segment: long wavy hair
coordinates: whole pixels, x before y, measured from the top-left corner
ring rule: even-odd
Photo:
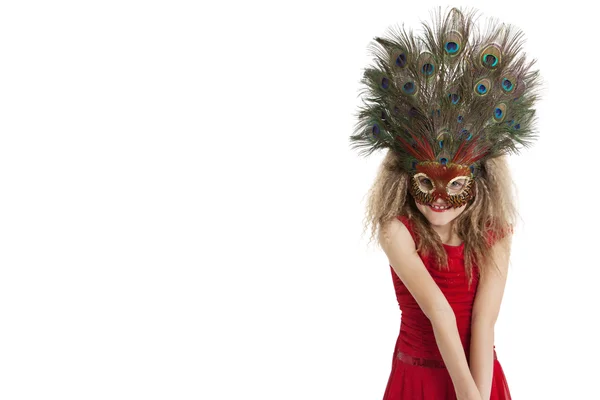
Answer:
[[[474,199],[459,216],[451,222],[452,228],[464,242],[465,270],[471,286],[474,264],[478,266],[480,278],[492,267],[498,269],[491,251],[489,238],[502,238],[506,232],[514,227],[519,216],[516,206],[516,189],[507,164],[507,156],[501,156],[484,161],[482,174],[475,182],[476,195]],[[412,221],[417,239],[417,251],[423,255],[433,254],[439,269],[448,268],[448,259],[439,235],[434,231],[429,222],[416,206],[415,201],[408,191],[411,176],[399,166],[393,150],[389,150],[384,158],[374,182],[368,193],[368,199],[364,221],[363,235],[370,228],[369,245],[380,231],[383,224],[400,215],[405,215]],[[510,253],[510,241],[501,241],[501,245],[494,248],[502,252]]]

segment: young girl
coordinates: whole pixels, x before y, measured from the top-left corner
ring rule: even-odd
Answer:
[[[403,30],[393,31],[385,38],[377,38],[373,48],[375,66],[366,69],[363,80],[367,94],[352,141],[355,146],[364,148],[367,154],[384,147],[388,150],[371,191],[367,209],[367,223],[371,225],[371,240],[376,235],[387,256],[401,313],[401,327],[394,351],[391,371],[383,400],[464,400],[511,399],[509,388],[494,346],[494,326],[498,316],[506,282],[513,226],[517,215],[512,194],[512,185],[506,154],[517,152],[518,145],[527,146],[534,137],[534,104],[537,99],[538,75],[520,52],[521,33],[508,25],[491,23],[483,36],[474,32],[473,15],[454,8],[443,17],[438,11],[433,27],[424,24],[425,36],[419,39]]]

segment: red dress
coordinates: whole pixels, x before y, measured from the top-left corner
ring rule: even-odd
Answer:
[[[401,321],[400,332],[395,345],[391,372],[384,395],[383,400],[457,400],[452,381],[439,351],[430,321],[421,310],[418,304],[390,266],[394,286],[401,313]],[[449,261],[449,271],[433,269],[429,257],[420,256],[429,272],[449,302],[455,313],[459,333],[468,362],[470,353],[471,315],[478,281],[476,265],[474,269],[474,275],[471,289],[468,289],[468,280],[464,267],[464,243],[458,246],[444,245]],[[490,400],[500,400],[511,399],[507,381],[500,363],[497,358],[494,345],[493,377]],[[408,229],[415,240],[412,223],[406,216],[398,216]]]

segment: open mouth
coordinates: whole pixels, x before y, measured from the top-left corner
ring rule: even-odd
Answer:
[[[429,205],[430,208],[434,211],[438,212],[442,212],[447,210],[451,208],[451,206],[449,205],[445,206],[435,205]]]

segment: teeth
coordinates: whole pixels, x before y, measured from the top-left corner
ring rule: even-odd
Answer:
[[[451,207],[449,206],[442,206],[432,205],[432,208],[439,209],[447,209]]]

